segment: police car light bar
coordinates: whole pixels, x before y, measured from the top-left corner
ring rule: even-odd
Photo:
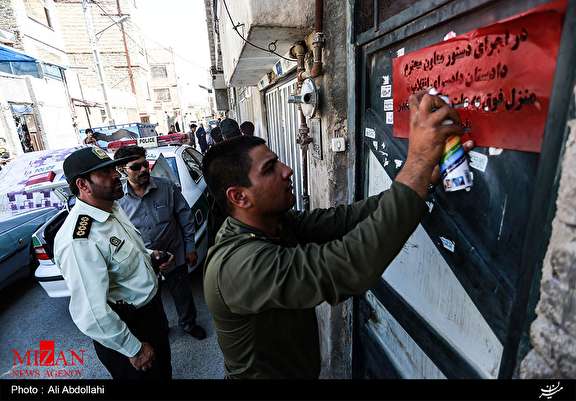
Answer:
[[[28,187],[32,185],[43,183],[51,182],[54,180],[55,176],[55,172],[53,171],[49,171],[44,173],[39,174],[29,177],[25,184],[25,187]]]
[[[172,134],[161,135],[157,136],[157,142],[158,146],[177,145],[182,145],[186,140],[188,134],[182,133],[176,133]],[[125,139],[109,142],[107,148],[110,151],[115,151],[119,148],[138,144],[137,139]]]

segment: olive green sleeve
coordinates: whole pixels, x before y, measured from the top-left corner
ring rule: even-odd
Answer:
[[[367,217],[377,208],[381,197],[382,193],[348,205],[342,205],[326,209],[316,209],[310,212],[291,212],[289,222],[297,236],[304,242],[314,242],[320,244],[324,242],[341,238],[345,234]]]
[[[425,202],[409,187],[396,182],[379,199],[377,209],[340,239],[320,244],[312,243],[295,247],[285,247],[261,240],[248,241],[226,257],[220,269],[218,285],[222,299],[232,312],[240,314],[251,314],[274,308],[301,309],[313,307],[324,301],[335,304],[349,296],[362,293],[375,285],[385,269],[400,251],[421,220],[427,210]]]

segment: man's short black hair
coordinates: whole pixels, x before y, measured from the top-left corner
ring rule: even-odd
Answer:
[[[122,147],[117,150],[114,155],[114,159],[117,159],[125,157],[132,156],[145,157],[146,155],[146,150],[142,147],[134,145],[129,145],[131,146]]]
[[[226,118],[220,122],[219,126],[224,140],[230,139],[234,137],[242,135],[240,128],[238,124],[234,119],[230,118]]]
[[[250,150],[266,143],[262,138],[250,136],[239,136],[219,143],[211,147],[203,157],[202,168],[205,180],[210,191],[218,204],[223,210],[230,211],[226,196],[227,189],[233,186],[238,186],[249,187],[252,185],[249,177],[252,161],[249,155]]]
[[[195,128],[198,126],[196,124],[192,123],[191,125],[190,123],[190,128]]]
[[[243,135],[249,135],[247,136],[254,135],[255,128],[253,123],[249,121],[245,121],[240,125],[240,129]]]

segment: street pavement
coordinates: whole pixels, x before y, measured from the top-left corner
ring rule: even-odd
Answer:
[[[110,379],[109,374],[97,358],[91,340],[80,332],[71,320],[68,308],[69,298],[49,298],[39,285],[32,279],[19,282],[0,292],[0,379],[47,379],[49,374],[59,375],[59,379],[77,378],[86,379]],[[197,340],[178,328],[176,311],[172,299],[167,290],[163,292],[163,302],[170,325],[170,338],[173,373],[173,379],[222,379],[224,374],[223,358],[218,346],[212,321],[203,298],[200,268],[190,275],[198,314],[197,322],[207,331],[207,338],[201,341]],[[65,350],[65,358],[70,359],[68,350],[85,350],[83,365],[63,367],[59,363],[59,368],[39,366],[13,368],[14,350],[23,358],[27,350],[39,350],[39,340],[53,340],[56,355]]]

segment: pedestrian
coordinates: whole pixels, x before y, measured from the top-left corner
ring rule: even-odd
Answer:
[[[220,130],[223,140],[227,140],[237,136],[241,136],[242,134],[239,126],[235,119],[227,118],[222,120],[220,124]]]
[[[175,125],[170,125],[170,127],[168,133],[169,134],[171,134],[176,133],[176,129]]]
[[[215,127],[211,129],[207,138],[207,142],[209,147],[213,146],[214,145],[223,141],[223,138],[220,127]]]
[[[248,136],[253,136],[254,134],[255,128],[253,123],[249,121],[245,121],[240,125],[240,129],[243,135]]]
[[[189,126],[189,130],[187,134],[188,136],[188,144],[193,147],[196,148],[195,137],[195,132],[197,128],[197,125],[193,123],[192,122]]]
[[[207,150],[208,148],[207,139],[207,135],[205,130],[202,123],[201,123],[196,132],[196,137],[198,140],[198,145],[200,146],[200,150],[203,155]]]
[[[200,340],[206,337],[204,329],[196,323],[197,314],[189,278],[187,265],[194,266],[197,261],[197,253],[195,247],[195,221],[190,208],[178,187],[167,179],[150,176],[145,148],[137,146],[129,146],[118,149],[114,155],[115,159],[124,159],[128,157],[136,157],[136,159],[127,163],[121,170],[127,175],[127,181],[123,187],[125,195],[118,202],[133,224],[142,234],[145,246],[150,249],[165,249],[175,256],[175,264],[173,269],[163,271],[161,274],[165,281],[161,281],[161,286],[165,285],[172,296],[178,314],[179,326],[187,333]]]
[[[447,136],[461,134],[458,114],[435,96],[425,95],[420,103],[415,96],[410,97],[411,128],[407,158],[390,189],[370,198],[350,205],[308,212],[291,211],[295,201],[291,179],[293,171],[279,160],[261,138],[246,136],[231,139],[209,149],[203,160],[203,172],[208,186],[216,200],[229,214],[218,233],[215,245],[210,248],[205,265],[204,292],[208,307],[213,316],[219,344],[225,359],[226,376],[232,378],[318,378],[320,370],[320,350],[315,307],[324,301],[334,305],[353,295],[359,295],[376,285],[386,267],[395,258],[428,210],[424,201],[430,183],[439,178],[438,165]],[[447,116],[456,123],[450,126],[440,125]],[[472,143],[466,142],[464,148],[469,149]]]
[[[83,139],[84,144],[89,145],[98,146],[98,144],[93,131],[91,128],[89,128],[85,130],[85,136],[84,141]]]
[[[64,174],[72,192],[78,198],[55,237],[54,246],[54,261],[61,271],[70,292],[69,311],[74,322],[80,331],[92,339],[97,356],[114,379],[171,379],[172,373],[167,321],[158,291],[158,283],[151,257],[158,258],[159,251],[146,249],[142,237],[116,202],[123,196],[122,185],[116,167],[134,159],[133,157],[113,160],[100,148],[90,146],[75,151],[64,160],[63,166]],[[158,262],[160,270],[169,268],[175,260],[172,255],[165,263]]]

